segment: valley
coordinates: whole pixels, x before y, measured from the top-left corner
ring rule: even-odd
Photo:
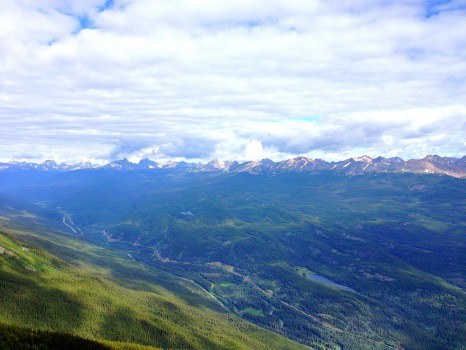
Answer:
[[[59,255],[65,261],[79,265],[86,261],[88,268],[96,271],[128,288],[145,285],[152,290],[161,284],[171,296],[196,309],[213,310],[212,319],[233,317],[279,337],[273,343],[279,344],[288,338],[297,349],[301,346],[319,349],[461,349],[466,341],[464,336],[466,295],[465,290],[466,233],[465,210],[466,187],[464,180],[447,176],[416,174],[370,174],[351,176],[328,172],[320,174],[297,173],[277,174],[222,173],[195,173],[176,170],[134,170],[124,171],[91,169],[43,174],[23,173],[15,186],[11,173],[0,173],[4,180],[0,190],[6,197],[2,201],[3,225],[18,225],[29,230],[40,223],[40,232],[33,235],[17,235]],[[187,347],[238,348],[247,343],[247,337],[235,345],[208,344],[191,337],[206,326],[196,321],[192,327],[183,330],[193,342]],[[160,347],[160,341],[144,339],[133,342]],[[65,250],[66,244],[83,245],[79,253]],[[44,243],[42,239],[48,229],[54,229],[54,236]],[[122,262],[138,268],[120,272]],[[58,238],[68,242],[58,250],[54,242]],[[85,253],[94,250],[104,253],[105,258]],[[179,319],[169,326],[177,328],[184,323]],[[102,338],[102,333],[91,333],[93,337]],[[76,335],[90,335],[89,330]]]
[[[126,349],[177,349],[184,348],[197,349],[304,348],[235,317],[226,315],[224,310],[210,298],[205,296],[201,287],[189,280],[146,267],[126,257],[124,253],[107,248],[96,246],[41,225],[37,220],[45,220],[33,214],[26,220],[7,219],[11,208],[0,221],[0,234],[1,288],[0,335],[2,346],[12,334],[22,334],[21,340],[31,338],[52,347],[59,341],[69,341],[71,348]]]

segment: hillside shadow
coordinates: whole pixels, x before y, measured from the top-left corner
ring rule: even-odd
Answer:
[[[210,340],[207,336],[197,334],[193,334],[191,325],[196,328],[193,319],[183,313],[176,305],[169,303],[165,304],[150,310],[155,316],[150,319],[143,319],[139,318],[128,308],[121,307],[111,313],[106,315],[100,327],[100,332],[105,339],[124,342],[135,343],[168,349],[221,349],[219,345]]]
[[[64,292],[55,288],[47,288],[42,285],[29,276],[21,277],[4,271],[0,271],[0,316],[1,320],[7,323],[19,325],[36,329],[51,329],[63,332],[78,334],[83,321],[82,304]]]

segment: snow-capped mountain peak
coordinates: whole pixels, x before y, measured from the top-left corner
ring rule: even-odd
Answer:
[[[374,159],[366,155],[364,155],[359,157],[353,158],[353,159],[358,162],[360,162],[371,163]]]
[[[264,174],[309,173],[316,174],[330,171],[347,175],[361,175],[366,174],[406,172],[430,174],[444,174],[457,177],[466,177],[466,156],[460,159],[452,157],[428,156],[421,159],[413,159],[406,161],[399,157],[387,158],[382,157],[372,158],[366,155],[337,162],[327,162],[320,159],[312,159],[301,156],[277,162],[267,159],[245,162],[213,160],[207,164],[195,163],[189,163],[182,161],[171,161],[161,164],[146,158],[141,160],[137,163],[133,163],[126,158],[114,161],[102,166],[89,163],[66,164],[62,163],[58,164],[52,160],[48,160],[41,163],[33,163],[12,161],[7,163],[0,163],[0,171],[30,171],[53,172],[64,172],[88,169],[96,170],[100,169],[126,171],[176,171],[177,173],[210,172]]]

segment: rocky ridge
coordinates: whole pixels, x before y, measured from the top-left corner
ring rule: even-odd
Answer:
[[[466,158],[443,157],[436,155],[429,155],[421,159],[412,159],[406,161],[399,157],[387,158],[381,156],[374,158],[365,155],[360,157],[347,159],[342,161],[330,162],[319,159],[312,159],[302,156],[276,162],[269,159],[242,162],[213,160],[206,164],[170,161],[166,163],[161,163],[145,158],[136,163],[132,163],[127,159],[117,160],[102,166],[89,163],[67,164],[63,163],[59,164],[52,160],[48,160],[40,164],[23,162],[16,162],[0,163],[0,171],[30,170],[63,172],[87,169],[99,169],[123,171],[142,170],[169,170],[181,172],[212,172],[235,173],[266,174],[275,175],[285,173],[310,173],[315,174],[329,171],[351,176],[374,173],[409,173],[442,174],[460,178],[466,178]]]

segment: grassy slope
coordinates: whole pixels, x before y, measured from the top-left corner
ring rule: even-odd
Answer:
[[[297,349],[303,347],[286,339],[224,312],[197,287],[189,282],[178,279],[170,275],[145,269],[141,264],[131,261],[129,257],[84,243],[39,227],[40,235],[30,231],[14,229],[12,221],[2,220],[4,225],[0,229],[0,245],[3,249],[0,259],[0,322],[8,324],[69,333],[87,338],[136,343],[168,348],[227,349],[269,349],[278,348]]]

